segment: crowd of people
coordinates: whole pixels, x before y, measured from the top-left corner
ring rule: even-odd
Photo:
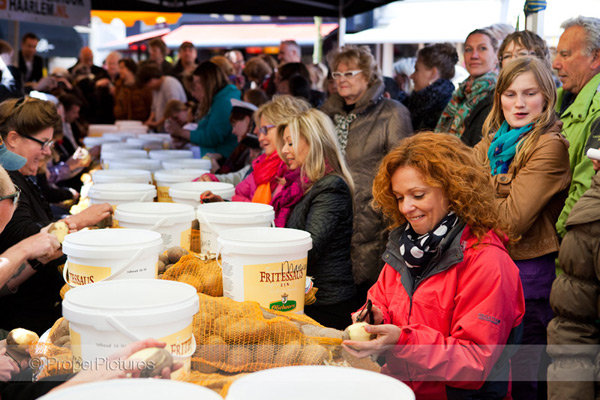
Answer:
[[[463,55],[468,78],[454,86],[458,52],[452,43],[429,44],[395,66],[395,77],[383,77],[369,47],[346,45],[327,54],[327,65],[302,63],[302,48],[291,39],[281,43],[277,59],[265,54],[246,59],[238,49],[201,61],[192,42],[181,43],[175,65],[167,61],[168,49],[160,38],[148,42],[149,59],[138,63],[115,52],[108,55],[102,68],[94,65],[91,49],[83,48],[76,66],[42,76],[35,34],[23,35],[18,67],[9,65],[13,50],[9,44],[0,40],[0,212],[0,294],[5,305],[0,321],[2,329],[21,327],[44,333],[60,315],[59,290],[63,283],[56,267],[65,261],[59,245],[46,230],[51,221],[64,220],[72,231],[96,224],[112,213],[110,205],[94,205],[79,214],[67,216],[61,203],[79,198],[80,174],[90,163],[77,153],[89,124],[137,119],[156,132],[169,132],[178,148],[197,148],[199,157],[211,159],[212,170],[196,179],[234,183],[234,200],[273,205],[276,226],[309,231],[314,245],[308,255],[307,272],[318,289],[316,302],[305,307],[306,314],[325,326],[341,329],[362,319],[375,339],[367,342],[344,341],[346,350],[357,357],[381,356],[383,372],[408,383],[420,399],[487,399],[594,398],[600,393],[594,382],[600,370],[598,322],[600,293],[598,161],[589,160],[586,150],[600,148],[600,18],[578,17],[565,22],[553,61],[547,43],[535,33],[496,27],[475,28],[465,39]],[[224,201],[208,191],[201,196],[203,202]],[[369,302],[370,314],[358,310]]]

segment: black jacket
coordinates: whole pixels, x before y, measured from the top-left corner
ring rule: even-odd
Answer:
[[[470,147],[474,147],[482,138],[482,130],[485,120],[492,109],[493,101],[493,96],[488,96],[477,104],[473,110],[469,114],[466,118],[464,123],[465,127],[461,140]]]
[[[286,223],[286,227],[308,231],[311,235],[313,242],[313,246],[308,255],[308,268],[307,275],[314,277],[314,285],[318,288],[316,305],[327,305],[336,304],[353,298],[355,291],[350,254],[350,246],[352,234],[353,213],[352,194],[347,184],[340,176],[330,174],[317,181],[295,206]]]
[[[19,69],[21,73],[24,82],[37,82],[42,79],[43,75],[44,61],[39,55],[34,55],[33,63],[32,68],[31,75],[27,76],[27,68],[23,57],[21,51],[19,51]]]
[[[60,289],[64,284],[64,280],[58,271],[57,266],[64,263],[64,256],[40,267],[37,272],[21,285],[15,293],[2,298],[2,312],[0,312],[0,328],[10,330],[20,327],[35,331],[41,336],[61,315]],[[41,228],[54,221],[48,204],[38,187],[28,178],[24,176],[18,171],[8,171],[12,181],[22,190],[18,205],[10,221],[0,236],[0,253],[24,239],[38,233]]]

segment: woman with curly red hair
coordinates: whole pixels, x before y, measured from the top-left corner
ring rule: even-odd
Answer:
[[[385,355],[386,361],[382,371],[407,383],[420,399],[471,398],[501,399],[508,395],[511,348],[505,344],[518,343],[524,311],[524,299],[518,270],[504,246],[490,178],[474,157],[472,151],[454,135],[425,132],[404,140],[383,159],[373,185],[373,203],[391,222],[389,240],[383,258],[386,264],[374,286],[367,292],[372,304],[372,314],[360,312],[353,315],[354,322],[367,314],[367,332],[377,337],[368,342],[344,341],[345,348],[355,356]]]

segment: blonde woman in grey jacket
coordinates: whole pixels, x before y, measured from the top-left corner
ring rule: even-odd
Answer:
[[[327,56],[338,93],[331,95],[321,110],[331,117],[334,123],[340,146],[350,170],[355,186],[355,207],[352,242],[351,248],[354,280],[358,287],[359,296],[366,298],[366,291],[375,283],[384,264],[381,258],[387,242],[387,230],[381,213],[373,210],[370,205],[372,198],[371,187],[380,161],[401,139],[412,135],[413,131],[409,112],[406,107],[394,100],[383,98],[384,85],[378,68],[374,58],[367,46],[358,47],[349,45],[334,51]]]

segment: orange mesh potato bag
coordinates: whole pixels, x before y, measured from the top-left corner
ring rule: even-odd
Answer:
[[[176,263],[164,272],[162,279],[183,282],[191,285],[195,287],[198,293],[202,293],[215,297],[223,296],[223,292],[222,271],[216,260],[203,261],[194,254],[191,253],[184,256]]]
[[[267,311],[261,308],[257,302],[238,302],[224,297],[218,298],[199,293],[199,312],[194,316],[193,330],[197,345],[196,351],[192,359],[192,369],[198,372],[211,373],[222,371],[230,373],[249,372],[270,368],[294,365],[317,365],[333,358],[331,352],[326,345],[330,344],[337,345],[341,344],[341,331],[339,338],[323,337],[321,332],[329,332],[329,328],[324,328],[307,316]],[[308,325],[313,330],[310,335],[303,333],[303,328]]]

